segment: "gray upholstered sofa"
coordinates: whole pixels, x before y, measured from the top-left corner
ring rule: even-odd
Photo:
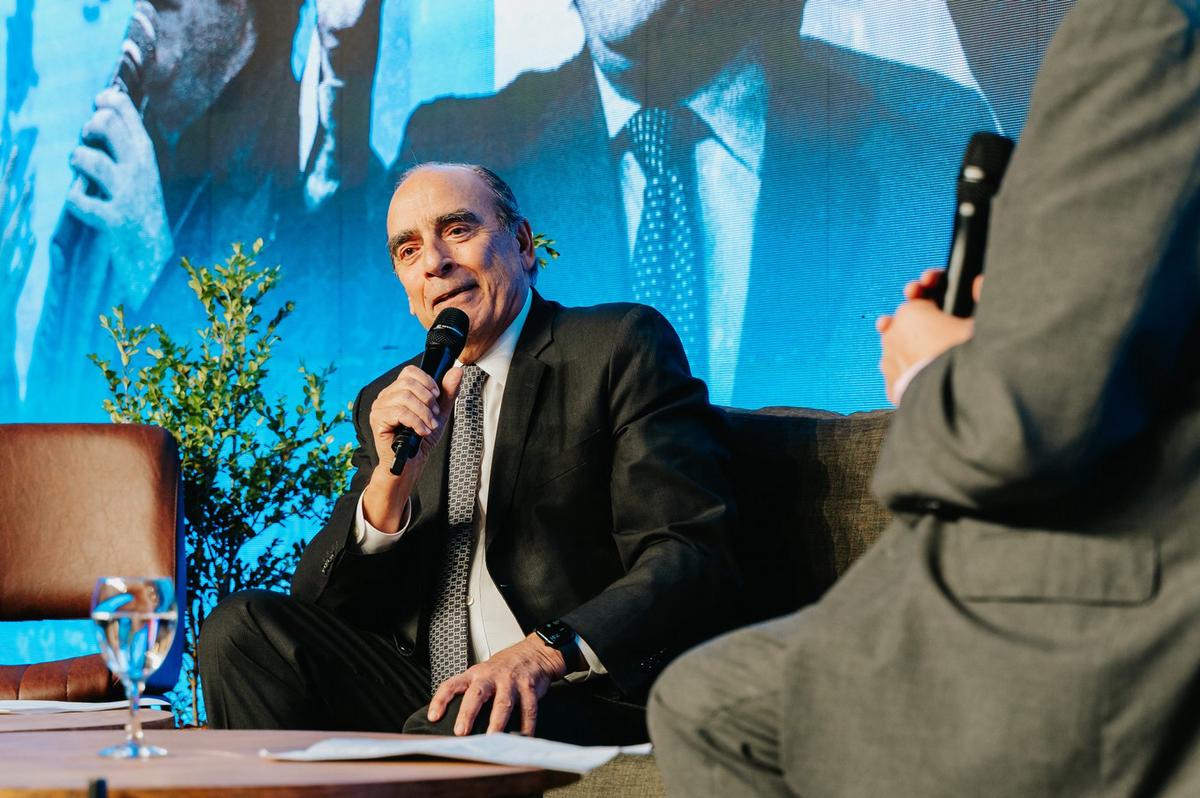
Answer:
[[[740,529],[732,542],[735,558],[744,573],[754,576],[746,580],[739,611],[746,624],[788,613],[815,600],[879,537],[888,518],[869,493],[870,478],[890,416],[886,411],[842,415],[798,408],[776,407],[753,411],[726,409],[734,431],[735,486],[740,514]],[[663,786],[652,757],[622,756],[571,786],[546,793],[548,798],[614,798],[618,796],[662,796]]]

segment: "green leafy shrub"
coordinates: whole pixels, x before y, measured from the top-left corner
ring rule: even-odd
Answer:
[[[305,523],[311,531],[323,522],[330,500],[345,488],[353,446],[336,444],[333,430],[347,420],[347,410],[328,411],[323,397],[332,366],[316,372],[299,365],[301,397],[279,395],[269,399],[267,385],[272,348],[280,339],[276,331],[295,306],[288,301],[263,325],[264,299],[279,280],[280,267],[259,268],[256,261],[263,245],[259,239],[247,254],[237,243],[223,265],[195,266],[183,258],[192,291],[202,306],[207,324],[182,341],[156,324],[126,327],[122,306],[99,320],[112,337],[118,353],[115,364],[92,353],[89,358],[102,370],[112,396],[103,403],[113,422],[156,424],[171,432],[178,443],[181,460],[188,569],[188,586],[184,674],[172,698],[178,723],[201,723],[202,713],[196,664],[200,623],[219,600],[238,590],[250,588],[285,589],[304,544],[276,533],[288,524]]]

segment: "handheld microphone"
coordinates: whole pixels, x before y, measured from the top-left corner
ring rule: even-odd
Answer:
[[[427,335],[426,346],[420,362],[420,369],[432,377],[439,385],[461,352],[466,342],[469,329],[469,316],[458,308],[449,307],[439,313]],[[400,475],[407,461],[417,454],[422,437],[405,425],[396,430],[392,445],[395,456],[391,469],[393,475]]]
[[[146,75],[155,60],[157,33],[157,15],[153,6],[146,0],[139,0],[135,4],[121,47],[121,54],[108,85],[126,94],[140,115],[144,115],[147,99],[144,84]],[[91,196],[97,196],[100,190],[89,184],[87,193]],[[84,141],[91,146],[99,146],[95,142]]]
[[[972,289],[975,278],[983,273],[984,261],[992,198],[998,191],[1014,147],[1012,139],[990,132],[977,132],[971,137],[965,153],[957,184],[957,204],[951,244],[943,286],[945,291],[941,301],[942,312],[962,318],[971,317],[975,304]]]
[[[92,261],[103,256],[97,246],[99,232],[64,209],[51,236],[51,267],[43,309],[41,326],[53,330],[56,341],[74,342],[87,340],[88,330],[93,326],[105,282],[111,275],[106,263],[97,264]],[[157,33],[157,11],[147,0],[137,0],[121,48],[121,56],[115,67],[109,85],[128,94],[140,114],[145,112],[146,100],[144,81],[155,60]],[[100,196],[100,188],[82,176],[76,176],[75,181],[84,181],[84,189],[89,196]],[[59,348],[63,355],[55,360],[76,356],[72,345]],[[71,373],[71,369],[64,361],[54,365],[56,371]],[[101,142],[84,140],[84,144],[98,148],[105,147]]]
[[[155,59],[157,32],[157,18],[155,8],[146,0],[137,0],[122,45],[122,55],[115,68],[110,85],[126,93],[140,113],[144,113],[146,100],[144,86],[145,76]]]

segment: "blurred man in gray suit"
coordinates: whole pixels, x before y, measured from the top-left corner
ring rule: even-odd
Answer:
[[[929,275],[912,285],[895,316],[881,319],[883,370],[899,406],[876,473],[875,492],[898,516],[879,544],[812,609],[723,637],[686,655],[666,672],[651,694],[650,726],[669,789],[678,795],[1114,796],[1200,794],[1200,521],[1200,3],[1195,0],[1079,0],[1048,51],[1023,138],[996,204],[984,296],[975,322],[946,318],[924,295]]]

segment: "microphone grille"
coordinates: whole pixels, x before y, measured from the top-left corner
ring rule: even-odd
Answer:
[[[138,50],[140,56],[139,63],[143,70],[153,62],[157,37],[157,14],[155,8],[146,0],[140,0],[136,3],[127,29],[126,40]]]
[[[1015,145],[1011,139],[997,133],[981,131],[972,135],[964,155],[960,176],[960,180],[975,183],[993,183],[997,187],[1006,169]]]
[[[427,335],[426,347],[441,346],[451,349],[456,358],[461,351],[466,341],[470,324],[469,317],[461,309],[450,307],[440,312],[436,318]]]
[[[139,0],[135,4],[121,48],[121,56],[114,71],[111,85],[127,94],[141,114],[144,110],[145,100],[144,81],[148,71],[154,66],[157,34],[157,14],[153,6],[146,0]]]

